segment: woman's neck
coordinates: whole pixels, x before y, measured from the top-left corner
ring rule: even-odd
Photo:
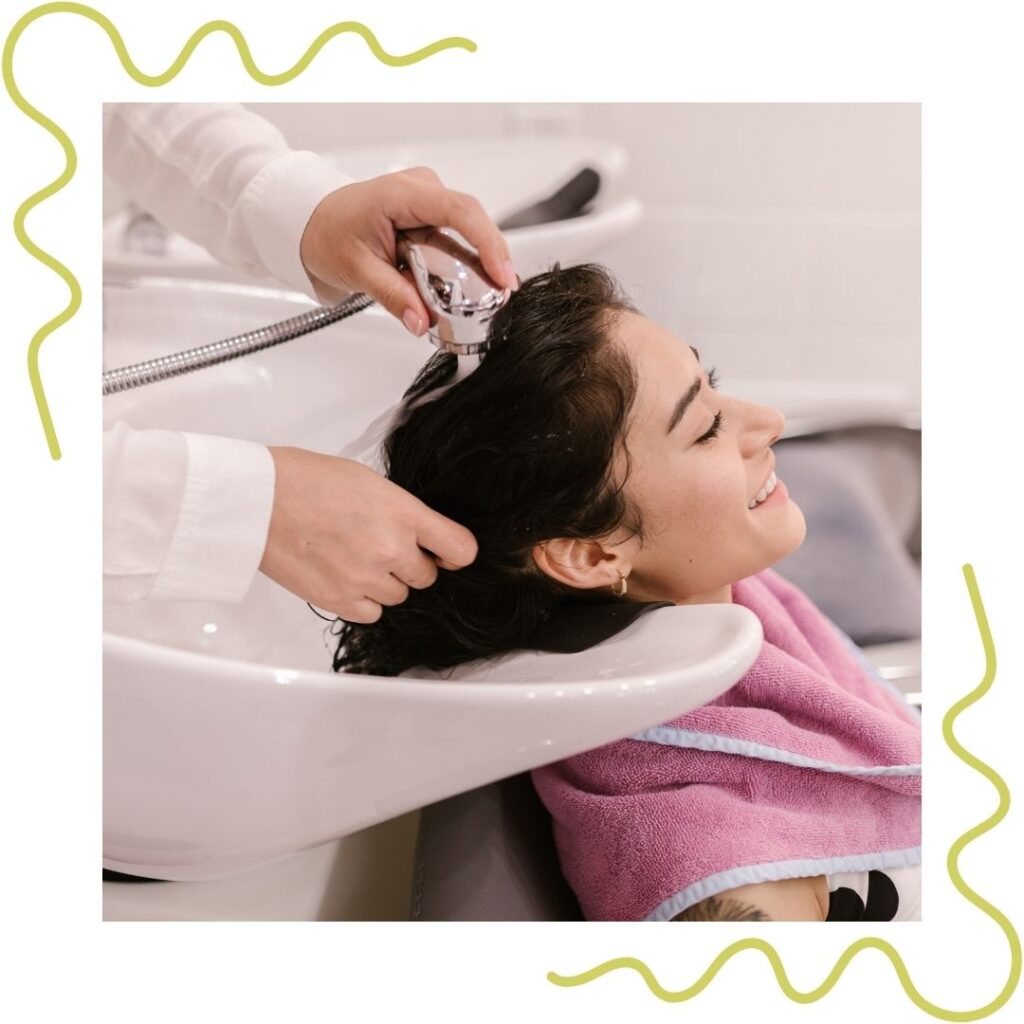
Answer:
[[[727,603],[733,603],[732,588],[732,584],[725,584],[725,585],[712,591],[702,594],[674,600],[673,604],[680,605],[708,604]]]

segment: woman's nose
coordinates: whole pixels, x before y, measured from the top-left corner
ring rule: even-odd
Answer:
[[[757,454],[776,442],[782,434],[786,423],[784,414],[778,409],[753,403],[744,403],[746,416],[742,438],[743,454],[750,456]]]

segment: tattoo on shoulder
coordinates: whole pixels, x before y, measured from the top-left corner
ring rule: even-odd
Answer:
[[[770,921],[770,917],[755,906],[732,899],[712,896],[686,909],[671,920],[676,921]]]

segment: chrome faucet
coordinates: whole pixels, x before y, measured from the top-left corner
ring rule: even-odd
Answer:
[[[442,229],[429,227],[399,232],[397,247],[400,269],[408,269],[416,286],[428,309],[431,320],[428,331],[431,341],[441,350],[463,356],[481,354],[487,350],[490,321],[509,299],[512,290],[497,285],[490,279],[476,254]]]

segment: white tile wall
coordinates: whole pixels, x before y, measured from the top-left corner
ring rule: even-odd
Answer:
[[[586,130],[611,135],[634,153],[634,186],[653,202],[729,208],[837,211],[894,211],[917,214],[919,203],[919,107],[907,104],[605,104],[581,106],[581,126]]]

